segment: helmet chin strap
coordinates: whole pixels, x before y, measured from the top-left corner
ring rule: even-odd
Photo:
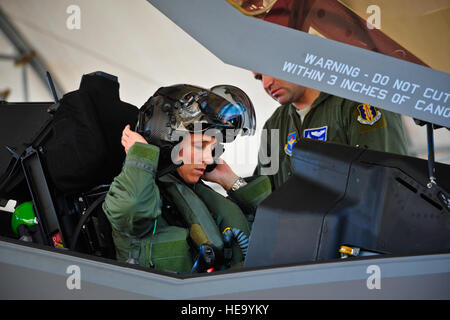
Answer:
[[[172,172],[185,163],[181,159],[175,163],[173,158],[172,157],[172,153],[174,152],[179,155],[181,145],[179,141],[177,144],[169,146],[167,144],[163,147],[162,145],[160,148],[161,152],[160,153],[160,161],[162,161],[162,164],[169,163],[169,165],[165,167],[159,169],[156,173],[156,178],[159,178],[167,174]]]

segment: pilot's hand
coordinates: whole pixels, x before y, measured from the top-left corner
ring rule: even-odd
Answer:
[[[147,144],[148,144],[146,140],[138,133],[135,132],[130,129],[130,125],[126,125],[122,133],[122,135],[121,142],[124,148],[126,153],[128,153],[128,150],[133,146],[135,142],[141,142]]]
[[[202,175],[202,179],[208,181],[217,183],[222,186],[226,191],[230,190],[232,186],[236,181],[240,177],[235,174],[229,165],[222,159],[219,160],[214,170],[210,172],[206,172]]]

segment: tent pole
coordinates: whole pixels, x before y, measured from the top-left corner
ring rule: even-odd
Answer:
[[[0,7],[0,29],[6,37],[18,52],[18,56],[30,57],[29,64],[45,87],[48,87],[47,84],[46,72],[51,70],[45,63],[35,52],[29,44],[20,33],[13,25]],[[62,87],[55,79],[53,79],[56,92],[61,96],[63,92]],[[6,58],[6,55],[3,55],[3,58]],[[51,96],[53,94],[50,92]]]

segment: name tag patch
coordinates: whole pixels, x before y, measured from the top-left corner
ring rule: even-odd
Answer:
[[[318,128],[306,129],[304,131],[304,138],[314,139],[317,140],[322,141],[326,141],[327,139],[327,126],[325,126],[323,127]]]

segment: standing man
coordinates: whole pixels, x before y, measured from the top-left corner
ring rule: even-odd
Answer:
[[[293,172],[291,157],[294,145],[301,138],[306,138],[345,144],[352,146],[366,147],[370,149],[406,155],[408,151],[405,133],[400,115],[365,104],[330,95],[319,91],[258,73],[254,73],[255,79],[261,80],[265,91],[281,105],[266,122],[263,128],[267,130],[267,141],[264,132],[260,148],[260,155],[271,157],[270,152],[272,144],[276,142],[271,140],[271,130],[279,130],[279,164],[277,172],[269,175],[273,191],[285,182]],[[262,163],[260,156],[254,174],[258,175],[264,174],[263,169],[270,167],[271,163]]]

